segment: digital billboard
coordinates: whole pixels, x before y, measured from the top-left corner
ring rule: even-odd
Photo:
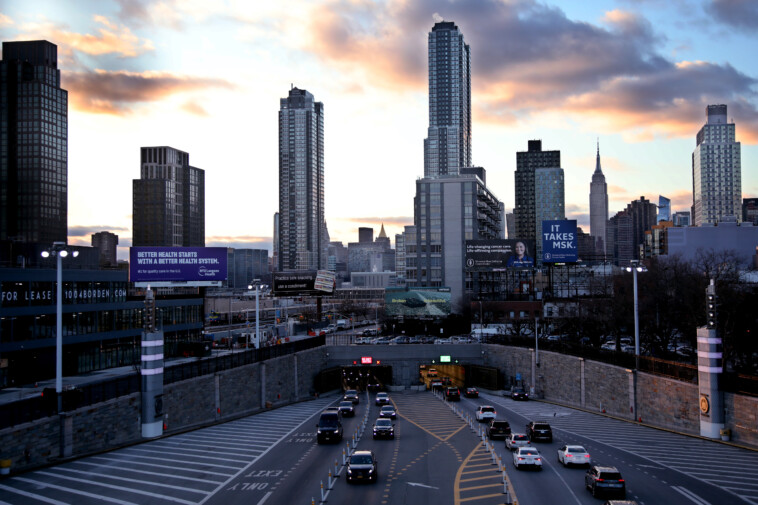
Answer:
[[[441,316],[448,316],[451,311],[451,293],[449,288],[417,288],[413,289],[397,288],[386,288],[385,293],[385,312],[388,317],[418,317]]]
[[[502,271],[508,268],[530,268],[535,265],[534,256],[534,241],[514,239],[491,239],[487,240],[466,240],[465,264],[468,271]]]
[[[227,277],[227,249],[222,247],[130,247],[129,278],[130,282],[153,286],[177,284],[203,286],[220,285]]]
[[[578,257],[577,220],[547,220],[542,222],[542,259],[544,263],[573,263],[577,261]]]
[[[273,273],[272,291],[275,296],[296,296],[309,295],[315,293],[315,285],[317,274],[317,270],[305,270],[303,271],[277,272]]]

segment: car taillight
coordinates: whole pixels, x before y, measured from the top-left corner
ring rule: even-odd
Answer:
[[[537,457],[539,458],[536,458],[536,461],[541,461],[541,458]]]
[[[619,479],[618,482],[624,482],[624,479]]]
[[[600,478],[597,478],[596,481],[599,482],[604,482],[604,479]]]
[[[573,456],[570,454],[566,454],[566,457],[570,457],[569,458]]]
[[[587,458],[590,458],[590,455],[589,454],[585,454],[586,459]]]
[[[525,459],[526,458],[520,457],[519,456],[518,460],[521,461]]]

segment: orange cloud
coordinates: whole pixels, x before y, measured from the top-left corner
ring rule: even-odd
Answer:
[[[146,72],[138,73],[122,71],[112,72],[96,69],[94,72],[68,72],[63,75],[63,87],[69,90],[69,100],[72,108],[85,112],[107,114],[119,114],[129,112],[134,104],[160,100],[172,95],[192,91],[200,91],[212,88],[234,89],[233,85],[226,80],[211,78],[201,78],[171,74],[166,72]],[[191,113],[200,113],[200,108],[195,108]]]
[[[141,39],[133,33],[128,27],[116,25],[103,16],[96,16],[92,19],[102,27],[96,29],[96,34],[83,34],[69,31],[51,23],[32,23],[24,24],[21,28],[23,34],[20,39],[38,38],[52,41],[57,44],[61,53],[68,55],[73,50],[96,56],[107,54],[116,54],[122,57],[134,58],[144,53],[155,50],[153,44],[149,39]]]
[[[182,105],[182,109],[191,114],[203,117],[208,117],[211,115],[204,108],[195,101],[189,101]]]
[[[8,16],[4,14],[0,13],[0,27],[4,27],[9,26],[14,24],[14,21]]]

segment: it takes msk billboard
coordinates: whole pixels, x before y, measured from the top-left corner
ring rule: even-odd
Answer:
[[[578,257],[577,220],[547,220],[542,222],[542,259],[543,263],[573,263],[577,261]]]
[[[222,281],[227,280],[227,249],[220,247],[130,247],[129,282],[140,283],[148,283],[153,286],[177,284],[208,285],[220,285]]]

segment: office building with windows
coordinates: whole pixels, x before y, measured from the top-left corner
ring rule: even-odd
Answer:
[[[541,263],[542,255],[542,222],[549,220],[565,220],[565,198],[564,169],[557,167],[551,168],[537,168],[535,171],[535,222],[536,238],[535,242],[537,251],[535,258],[538,263]]]
[[[133,246],[188,247],[205,247],[205,171],[189,165],[189,154],[171,147],[161,147],[141,147],[140,178],[133,180]]]
[[[605,255],[606,251],[606,233],[609,211],[607,185],[605,177],[602,171],[599,150],[599,143],[598,141],[596,157],[596,167],[591,179],[590,190],[590,234],[595,243],[593,255]]]
[[[515,220],[515,236],[509,238],[525,240],[537,240],[537,234],[542,231],[536,228],[536,208],[535,173],[537,168],[555,168],[561,166],[560,151],[542,151],[542,145],[541,140],[529,140],[527,152],[517,152],[517,168],[515,172],[515,206],[514,210]]]
[[[92,247],[97,248],[99,252],[99,266],[108,268],[117,266],[117,259],[118,235],[105,231],[91,234],[91,243]]]
[[[428,178],[458,174],[462,168],[472,166],[471,80],[470,48],[464,41],[463,35],[455,23],[442,21],[435,24],[428,36],[429,100],[429,124],[427,137],[424,141],[424,176]]]
[[[67,242],[67,206],[68,98],[67,91],[61,88],[61,78],[57,63],[57,46],[47,41],[3,42],[0,72],[0,240],[33,243]]]
[[[276,269],[280,271],[325,269],[327,264],[324,237],[324,108],[322,103],[316,101],[309,91],[292,87],[287,98],[280,99],[279,124],[279,191],[278,262]]]
[[[666,221],[671,221],[671,200],[661,195],[659,195],[658,209],[657,222]]]
[[[692,169],[693,191],[692,221],[694,226],[701,226],[705,224],[715,224],[736,218],[738,223],[742,219],[741,144],[736,141],[736,126],[734,122],[728,122],[727,105],[721,105],[707,105],[706,110],[706,123],[699,131],[696,138],[696,147],[692,155]]]

